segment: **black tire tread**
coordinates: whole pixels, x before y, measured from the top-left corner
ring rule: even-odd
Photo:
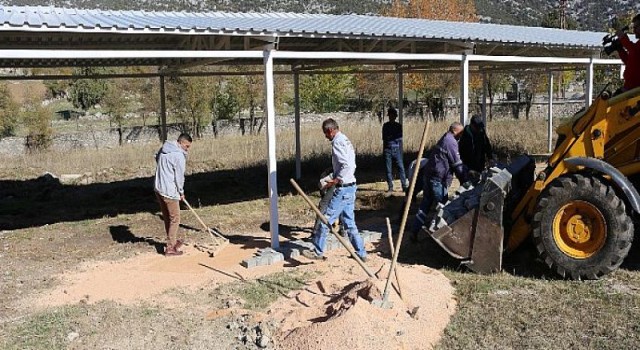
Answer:
[[[541,258],[548,267],[562,277],[579,280],[584,279],[597,279],[617,269],[626,257],[631,247],[633,236],[633,223],[625,208],[625,203],[620,199],[611,185],[601,178],[594,176],[586,176],[579,174],[573,174],[555,179],[541,195],[535,209],[532,224],[532,235],[536,249]],[[607,227],[618,227],[617,232],[609,232],[604,248],[592,257],[579,261],[565,255],[549,243],[554,240],[547,237],[553,233],[544,228],[549,226],[549,221],[554,215],[553,211],[564,202],[574,199],[589,200],[589,195],[592,199],[602,198],[601,203],[608,203],[608,208],[600,208],[600,210],[609,210],[615,222],[608,222]]]

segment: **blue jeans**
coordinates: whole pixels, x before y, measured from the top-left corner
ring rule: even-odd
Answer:
[[[393,190],[393,171],[392,167],[394,160],[398,170],[399,176],[401,181],[401,185],[404,191],[408,187],[407,182],[403,160],[403,156],[402,149],[399,144],[394,146],[386,147],[383,152],[385,160],[386,168],[386,174],[388,186],[388,190]]]
[[[446,184],[436,179],[426,179],[424,185],[423,196],[418,213],[416,215],[412,232],[416,235],[424,225],[425,227],[426,225],[427,216],[431,210],[432,205],[439,203],[444,203],[448,198],[448,189]]]
[[[326,209],[323,214],[327,217],[329,223],[332,224],[340,217],[341,223],[348,235],[349,239],[359,257],[365,257],[366,253],[363,240],[358,231],[355,220],[354,211],[355,199],[357,187],[354,185],[347,187],[340,187],[336,188]],[[323,224],[320,227],[319,234],[313,235],[313,242],[317,255],[322,256],[325,250],[327,238],[330,228]]]

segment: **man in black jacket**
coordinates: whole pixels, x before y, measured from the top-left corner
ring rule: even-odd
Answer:
[[[403,134],[402,129],[402,125],[396,121],[398,114],[396,108],[390,107],[387,113],[389,121],[384,124],[382,129],[383,151],[386,168],[386,173],[388,188],[388,192],[393,191],[393,180],[392,163],[395,163],[398,169],[402,190],[406,192],[408,185],[403,160],[403,149],[402,140]]]
[[[491,160],[493,156],[492,146],[486,134],[484,124],[481,117],[478,115],[474,115],[471,119],[469,124],[464,129],[459,141],[459,147],[460,157],[469,170],[480,172],[484,170],[487,159]]]

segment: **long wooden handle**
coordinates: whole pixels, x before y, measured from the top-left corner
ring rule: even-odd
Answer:
[[[299,186],[294,179],[290,179],[290,182],[293,186],[314,211],[321,221],[330,228],[330,231],[347,250],[351,255],[364,270],[370,278],[378,279],[376,277],[368,268],[352,248],[350,244],[346,241],[344,239],[340,234],[336,232],[334,227],[329,223],[327,219],[320,211]]]
[[[404,232],[408,214],[411,204],[416,181],[418,176],[419,168],[425,146],[430,124],[428,119],[424,128],[416,163],[412,176],[407,197],[399,230],[397,241],[395,248],[391,265],[383,294],[383,301],[388,300],[389,289],[392,273],[396,267],[398,257]]]
[[[386,221],[388,238],[390,246],[391,254],[393,255],[395,250],[393,241],[392,236],[392,231],[389,218],[387,216]],[[398,293],[401,299],[404,299],[402,293],[402,289],[398,271],[397,266],[394,270],[396,281],[398,288]]]
[[[207,226],[197,213],[192,207],[186,199],[183,199],[183,201],[199,222],[203,227],[205,231],[205,232],[212,233],[216,236],[222,239],[227,240],[227,238],[218,233],[214,230]]]

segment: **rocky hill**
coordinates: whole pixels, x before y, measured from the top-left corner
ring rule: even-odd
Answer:
[[[163,1],[147,0],[132,1],[128,0],[0,0],[0,4],[9,5],[50,5],[63,7],[92,8],[119,10],[179,11],[213,11],[254,12],[288,12],[346,14],[350,13],[363,14],[378,14],[381,8],[388,5],[392,0],[223,0],[167,0]],[[541,24],[543,17],[553,11],[557,11],[560,2],[556,0],[475,0],[478,14],[483,22],[536,26]],[[579,29],[600,31],[605,29],[611,17],[624,14],[640,12],[640,3],[626,0],[568,0],[566,12],[576,23]]]

